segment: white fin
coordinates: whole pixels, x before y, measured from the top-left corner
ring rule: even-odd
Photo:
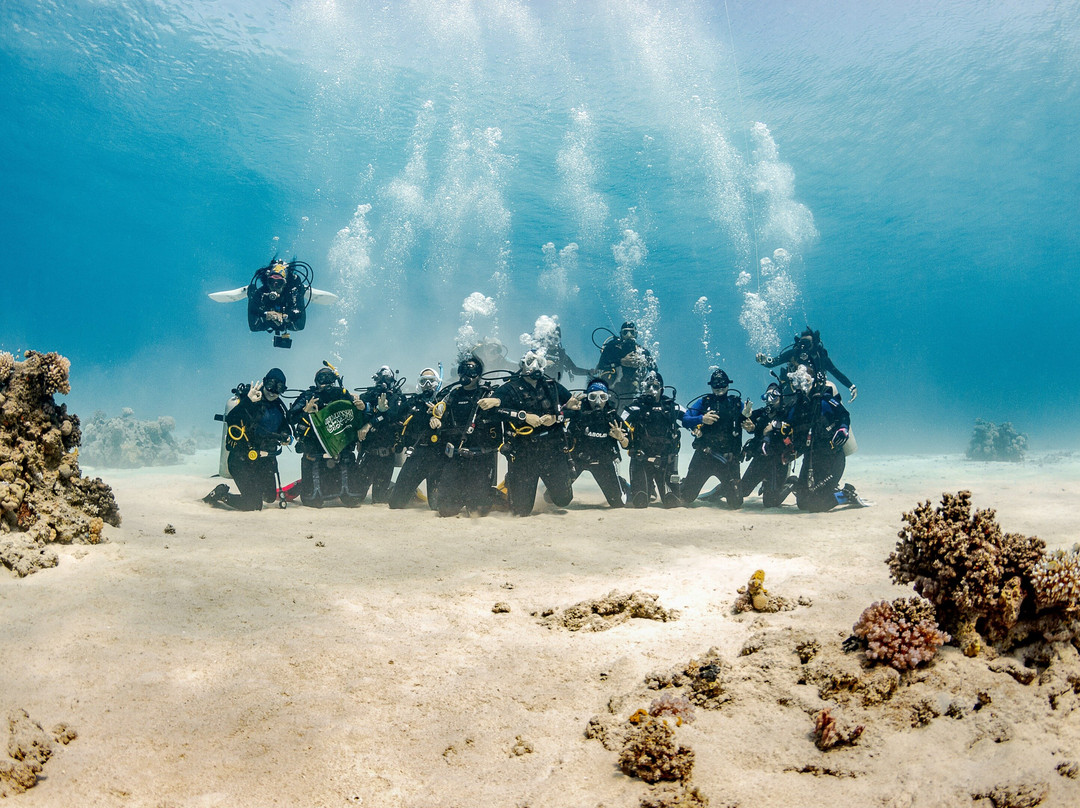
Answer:
[[[236,289],[211,293],[207,295],[214,301],[223,303],[240,301],[247,298],[247,285]]]

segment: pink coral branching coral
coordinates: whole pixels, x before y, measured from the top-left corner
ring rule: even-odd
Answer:
[[[861,725],[851,725],[835,717],[829,708],[820,711],[815,719],[814,738],[816,746],[823,751],[842,745],[854,745],[862,735],[865,728]]]
[[[950,639],[949,635],[939,630],[936,623],[932,604],[922,598],[902,598],[891,602],[881,601],[873,604],[864,611],[853,628],[854,634],[867,642],[866,656],[870,659],[884,662],[899,671],[911,670],[923,663],[931,660],[939,648]]]

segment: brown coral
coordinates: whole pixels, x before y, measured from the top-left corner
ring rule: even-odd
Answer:
[[[0,562],[22,576],[55,562],[55,554],[43,550],[47,543],[95,543],[101,540],[103,523],[118,525],[121,518],[111,489],[99,479],[84,479],[78,467],[79,419],[53,400],[53,393],[68,393],[69,360],[57,354],[26,351],[24,361],[0,359],[0,471],[0,533],[22,535],[0,543]]]
[[[15,361],[13,355],[7,352],[0,352],[0,387],[6,385],[13,372]]]
[[[674,731],[664,720],[650,719],[642,722],[627,735],[619,760],[620,770],[630,776],[635,776],[649,783],[661,781],[684,781],[689,779],[694,763],[694,751],[688,747],[676,745]]]
[[[1030,589],[1025,586],[1046,545],[1036,537],[1002,533],[992,509],[971,510],[971,492],[962,491],[955,495],[944,493],[940,507],[933,509],[929,500],[902,516],[907,526],[898,533],[900,541],[888,560],[891,576],[896,583],[913,583],[916,592],[934,604],[941,625],[955,635],[968,622],[992,641],[1001,641],[1016,624]]]
[[[1037,608],[1041,610],[1050,609],[1057,609],[1076,614],[1080,609],[1080,543],[1067,550],[1058,550],[1044,556],[1035,566],[1032,573],[1032,582],[1035,592]]]
[[[868,659],[884,662],[899,671],[911,670],[923,663],[930,661],[940,647],[950,639],[949,635],[939,630],[936,623],[932,604],[921,598],[900,598],[891,603],[884,601],[874,603],[864,611],[852,629],[854,634],[867,642],[866,655]]]

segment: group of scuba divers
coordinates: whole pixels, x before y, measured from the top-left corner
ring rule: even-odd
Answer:
[[[711,477],[719,484],[699,498],[738,507],[760,487],[764,508],[780,507],[793,495],[800,510],[815,512],[866,505],[850,484],[841,485],[846,455],[854,451],[849,415],[830,374],[856,397],[856,388],[833,364],[817,332],[808,328],[777,356],[756,355],[766,368],[779,368],[756,408],[733,389],[727,372],[717,367],[708,378],[710,391],[683,407],[675,401],[648,349],[638,343],[635,323],[627,322],[603,344],[596,369],[578,368],[565,353],[557,330],[547,347],[528,350],[515,370],[485,370],[484,360],[474,352],[459,357],[456,381],[444,387],[436,369],[424,368],[412,393],[403,393],[405,379],[385,364],[374,374],[372,387],[350,393],[335,368],[324,362],[311,385],[285,406],[286,377],[273,367],[259,383],[238,386],[224,416],[228,471],[240,493],[221,483],[203,499],[214,506],[253,511],[275,501],[282,507],[297,497],[305,506],[359,506],[370,493],[372,501],[400,510],[425,499],[418,486],[426,481],[426,506],[445,518],[466,512],[481,516],[499,508],[524,517],[532,513],[540,480],[546,485],[545,499],[561,509],[572,501],[574,481],[590,471],[610,507],[686,506],[696,501]],[[301,457],[301,480],[282,487],[276,457],[291,442]],[[694,452],[684,478],[677,473],[682,429],[690,431]],[[563,373],[587,375],[585,389],[574,394],[559,381]],[[348,421],[345,442],[331,443],[328,434]],[[618,474],[623,451],[629,457],[629,481]],[[498,455],[506,457],[505,479],[498,480]]]

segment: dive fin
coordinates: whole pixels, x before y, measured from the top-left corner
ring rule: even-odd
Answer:
[[[247,298],[247,285],[236,289],[210,293],[207,295],[214,301],[223,303],[240,301]]]
[[[310,290],[311,302],[323,305],[329,304],[337,301],[338,297],[336,294],[322,290],[313,288]]]

